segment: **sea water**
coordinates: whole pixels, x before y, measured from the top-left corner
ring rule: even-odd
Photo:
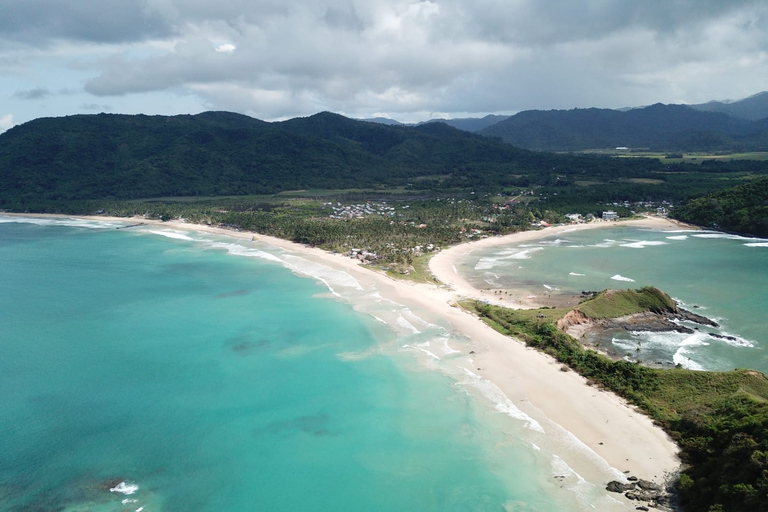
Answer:
[[[108,222],[0,217],[0,398],[0,509],[11,511],[361,511],[563,511],[631,509],[607,496],[602,486],[617,470],[605,467],[605,481],[587,482],[567,466],[568,454],[553,451],[546,440],[569,435],[550,425],[542,426],[514,407],[493,384],[458,368],[457,361],[468,356],[467,342],[434,319],[426,319],[339,271],[300,255],[241,239],[145,226],[120,229]],[[586,449],[571,439],[573,451]]]
[[[768,241],[717,232],[680,229],[665,230],[631,227],[613,227],[571,231],[529,242],[474,251],[462,258],[456,269],[475,286],[492,295],[507,297],[502,290],[510,290],[534,301],[578,301],[581,292],[656,286],[669,294],[688,310],[715,320],[720,324],[720,328],[710,328],[686,322],[685,326],[694,330],[694,334],[612,331],[592,340],[621,358],[666,366],[679,364],[688,368],[702,370],[725,370],[747,368],[768,372],[768,333],[764,316],[768,310]]]

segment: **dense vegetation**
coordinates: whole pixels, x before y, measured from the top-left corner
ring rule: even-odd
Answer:
[[[587,378],[590,383],[606,388],[628,399],[652,417],[678,442],[685,467],[676,486],[685,511],[734,512],[768,512],[768,378],[762,373],[746,370],[726,372],[699,372],[680,369],[660,370],[625,361],[613,361],[593,351],[585,349],[574,339],[557,329],[554,322],[565,314],[567,310],[512,310],[473,301],[465,303],[493,327],[549,354]]]
[[[768,236],[768,178],[761,178],[749,183],[730,188],[702,197],[694,199],[675,211],[675,218],[698,225],[735,232],[760,236]]]
[[[648,107],[622,111],[592,108],[586,109],[539,111],[524,111],[478,132],[485,135],[498,137],[511,144],[525,148],[555,151],[576,151],[588,149],[626,147],[633,148],[645,148],[661,151],[763,151],[768,149],[768,121],[764,119],[756,121],[731,117],[723,113],[696,110],[688,106],[656,104]]]
[[[397,270],[408,270],[418,256],[446,246],[492,234],[503,234],[529,229],[532,221],[560,222],[566,220],[560,213],[535,208],[523,203],[510,207],[491,200],[499,197],[470,199],[474,197],[437,196],[425,197],[379,193],[374,201],[370,192],[328,192],[324,195],[317,191],[318,196],[308,197],[307,192],[293,196],[288,194],[187,200],[165,198],[157,200],[131,201],[78,201],[59,203],[54,212],[71,214],[99,212],[108,215],[122,217],[135,216],[165,220],[180,219],[199,224],[220,225],[234,229],[242,229],[319,247],[336,252],[360,251],[375,254],[370,258],[382,264],[393,264]]]
[[[499,141],[454,129],[442,123],[429,123],[417,127],[391,126],[353,120],[328,113],[276,123],[267,123],[241,115],[222,112],[209,112],[193,116],[135,116],[102,114],[40,119],[18,126],[0,135],[0,209],[47,211],[64,202],[94,199],[122,199],[269,194],[305,189],[404,189],[444,194],[469,191],[497,193],[522,188],[540,188],[538,195],[552,203],[546,209],[594,206],[598,202],[663,200],[680,201],[716,190],[747,175],[768,172],[766,162],[714,162],[710,164],[669,164],[650,158],[622,159],[599,155],[558,155],[521,150]]]

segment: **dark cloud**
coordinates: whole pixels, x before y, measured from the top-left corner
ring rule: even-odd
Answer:
[[[176,33],[175,28],[161,15],[150,7],[151,2],[120,1],[110,0],[75,0],[71,1],[49,0],[0,0],[0,38],[20,41],[32,45],[46,46],[55,40],[85,41],[100,43],[116,43],[168,37]]]
[[[13,97],[23,100],[35,100],[44,98],[49,96],[52,94],[51,91],[46,88],[36,88],[31,90],[19,91],[15,92]]]

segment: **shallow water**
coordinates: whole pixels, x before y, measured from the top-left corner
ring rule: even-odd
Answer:
[[[624,509],[602,491],[602,482],[587,483],[568,467],[568,458],[586,449],[550,424],[541,425],[517,409],[491,383],[458,368],[457,362],[467,357],[466,342],[435,320],[384,298],[346,274],[309,259],[258,243],[160,228],[117,230],[107,222],[0,218],[0,324],[0,394],[0,508],[4,510],[130,511],[347,510],[479,511],[488,510],[588,510],[597,502],[602,510]],[[615,470],[605,467],[606,480]]]
[[[726,370],[741,367],[768,372],[768,335],[765,329],[765,314],[768,309],[768,241],[708,231],[676,230],[656,230],[632,227],[617,227],[568,232],[526,243],[474,251],[457,262],[457,269],[476,287],[488,290],[489,296],[497,290],[522,290],[519,296],[531,296],[541,300],[578,301],[581,291],[598,291],[608,288],[619,289],[655,286],[667,292],[689,310],[714,319],[722,325],[719,329],[699,327],[695,334],[610,332],[596,341],[620,356],[665,365],[680,364],[691,369]],[[714,338],[709,332],[732,339]]]

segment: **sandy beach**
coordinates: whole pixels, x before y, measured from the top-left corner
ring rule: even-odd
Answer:
[[[141,223],[173,229],[202,232],[248,239],[255,235],[260,243],[265,243],[345,271],[365,286],[372,286],[379,290],[382,296],[416,309],[428,311],[450,323],[451,328],[470,339],[474,356],[466,369],[494,383],[521,410],[540,423],[557,426],[574,435],[587,450],[567,463],[589,482],[600,478],[606,464],[620,472],[659,482],[679,468],[678,449],[669,437],[649,419],[614,394],[600,391],[587,385],[585,379],[571,371],[564,372],[555,360],[491,329],[475,316],[451,305],[459,298],[486,298],[457,274],[453,263],[456,258],[476,249],[521,242],[568,231],[616,226],[615,222],[562,226],[485,239],[448,248],[431,259],[430,268],[443,285],[418,284],[396,280],[359,264],[356,260],[275,238],[243,231],[239,232],[212,227],[178,222],[163,222],[143,219],[99,217],[80,217],[89,220]],[[681,226],[665,219],[650,218],[623,224],[674,230]]]

